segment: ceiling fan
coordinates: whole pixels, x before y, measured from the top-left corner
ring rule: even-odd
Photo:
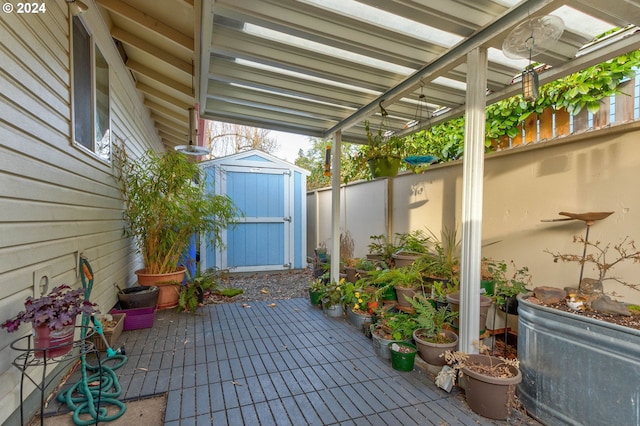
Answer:
[[[538,90],[539,84],[538,75],[534,68],[532,61],[533,57],[550,49],[553,45],[560,37],[564,30],[564,23],[562,19],[556,16],[551,15],[547,15],[528,19],[517,26],[507,35],[503,42],[502,49],[507,58],[516,59],[529,58],[529,64],[524,70],[521,75],[522,91],[523,97],[526,102],[535,102],[538,98]]]
[[[196,114],[194,108],[189,108],[189,141],[188,145],[181,145],[175,146],[175,150],[179,152],[188,155],[197,156],[210,155],[210,150],[205,147],[196,145],[193,144],[194,139],[197,140],[197,127],[193,126],[196,120]]]
[[[552,15],[547,15],[528,19],[517,26],[509,33],[503,42],[502,49],[505,55],[511,59],[530,59],[550,49],[561,36],[564,30],[564,22],[560,17]]]

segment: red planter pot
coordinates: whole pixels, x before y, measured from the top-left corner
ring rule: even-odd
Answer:
[[[34,349],[35,347],[34,356],[37,358],[44,358],[46,352],[46,358],[49,359],[63,356],[70,352],[73,346],[75,326],[75,320],[74,323],[59,330],[50,330],[47,324],[35,327],[33,331]]]

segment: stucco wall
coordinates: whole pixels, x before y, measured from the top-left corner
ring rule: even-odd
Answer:
[[[580,221],[546,222],[541,220],[560,218],[559,212],[615,211],[613,215],[591,227],[590,241],[617,244],[627,235],[640,241],[640,199],[637,185],[640,167],[640,123],[630,123],[592,132],[588,132],[486,155],[483,206],[483,256],[515,262],[519,266],[528,266],[534,278],[534,285],[549,285],[559,287],[578,284],[579,264],[555,263],[545,250],[582,254],[582,246],[573,242],[573,235],[584,235],[585,225]],[[405,232],[417,229],[430,230],[439,235],[442,226],[456,226],[461,237],[462,161],[433,166],[422,174],[402,174],[389,180],[389,192],[383,189],[386,181],[363,182],[343,187],[342,217],[347,211],[347,226],[356,241],[356,257],[366,255],[369,236],[386,232],[380,217],[388,208],[391,219],[390,233]],[[320,230],[319,240],[309,234],[309,245],[320,241],[330,241],[330,189],[318,191],[321,215],[317,219],[309,208],[309,225]],[[616,267],[608,276],[620,276],[630,282],[640,282],[639,265],[630,263]],[[640,302],[640,292],[630,290],[611,281],[606,281],[604,291],[622,294],[628,302]],[[584,276],[595,276],[586,267]],[[386,208],[383,201],[388,195],[390,203]],[[612,260],[614,253],[611,249],[608,260]],[[316,198],[315,190],[307,197]]]

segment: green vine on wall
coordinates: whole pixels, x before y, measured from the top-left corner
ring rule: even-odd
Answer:
[[[492,142],[506,136],[513,138],[517,137],[520,131],[518,127],[533,113],[541,114],[546,108],[565,109],[570,115],[576,115],[585,108],[593,114],[598,111],[602,99],[617,94],[619,85],[628,79],[634,78],[640,63],[640,50],[633,51],[546,84],[540,88],[538,100],[531,103],[525,101],[520,94],[490,105],[486,110],[486,119],[485,144],[487,152],[493,151]],[[447,162],[461,158],[464,151],[464,117],[459,117],[402,138],[402,156],[421,155],[432,155],[437,157],[439,162]],[[344,183],[370,178],[364,159],[368,157],[368,152],[371,148],[366,145],[360,145],[349,150],[349,154],[341,160],[342,175],[341,179]],[[317,184],[329,182],[329,179],[318,176]],[[312,181],[314,173],[321,173],[322,167],[312,169]],[[418,172],[425,168],[416,168]],[[405,171],[410,168],[404,165]]]

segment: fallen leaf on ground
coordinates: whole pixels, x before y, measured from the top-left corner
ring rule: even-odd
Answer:
[[[268,306],[272,308],[276,307],[276,303],[272,303],[268,305]]]
[[[269,291],[264,288],[262,290],[261,288],[261,293],[265,294],[269,294]]]

